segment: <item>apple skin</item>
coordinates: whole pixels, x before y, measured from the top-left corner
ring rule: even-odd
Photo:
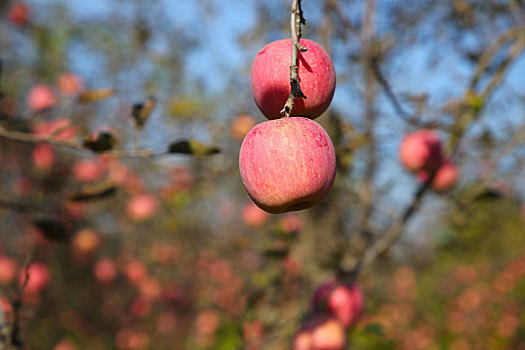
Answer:
[[[299,117],[292,117],[263,122],[252,128],[245,138],[241,146],[239,157],[240,174],[244,185],[250,197],[261,209],[274,214],[305,209],[315,206],[326,198],[334,183],[336,167],[336,158],[334,149],[331,139],[321,125],[311,119]]]
[[[267,44],[256,56],[251,67],[251,83],[254,99],[261,112],[269,119],[275,119],[281,116],[281,111],[290,93],[290,67],[292,51],[292,39],[283,39]],[[309,50],[298,53],[298,74],[302,91],[308,98],[301,100],[296,98],[291,116],[303,116],[313,119],[319,116],[329,107],[335,91],[336,77],[332,60],[326,51],[316,42],[306,39],[300,39],[300,44]]]
[[[442,145],[435,131],[423,129],[425,130],[419,130],[408,135],[402,140],[399,150],[399,159],[403,166],[409,170],[415,172],[422,170],[432,171],[439,165],[442,159]]]
[[[337,281],[331,281],[319,287],[314,294],[312,302],[314,309],[319,309],[328,312],[337,318],[345,328],[349,328],[355,324],[363,312],[364,306],[364,295],[360,287],[355,283],[347,285],[338,283]]]

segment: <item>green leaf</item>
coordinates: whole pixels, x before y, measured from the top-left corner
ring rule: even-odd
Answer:
[[[82,93],[79,97],[79,102],[82,103],[88,103],[98,101],[109,97],[113,95],[116,91],[115,89],[109,88],[102,88],[104,89],[92,90],[88,90]]]
[[[364,332],[371,334],[382,336],[385,336],[381,325],[379,324],[369,324],[364,328]]]

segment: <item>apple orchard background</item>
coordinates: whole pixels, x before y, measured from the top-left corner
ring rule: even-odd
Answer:
[[[252,100],[249,72],[253,57],[266,43],[289,36],[290,1],[191,0],[169,1],[118,0],[75,1],[25,0],[28,11],[12,15],[13,1],[2,0],[0,28],[0,223],[0,344],[4,349],[289,349],[316,288],[334,277],[336,270],[351,268],[376,241],[394,228],[401,236],[356,278],[366,297],[365,311],[357,325],[348,331],[347,349],[525,349],[525,161],[525,5],[519,0],[408,0],[303,0],[303,11],[307,22],[302,35],[323,45],[333,58],[337,75],[337,89],[330,109],[316,120],[329,132],[337,151],[337,178],[333,189],[324,203],[306,211],[277,215],[264,214],[251,206],[238,174],[238,152],[245,133],[253,124],[266,121]],[[418,198],[419,181],[398,164],[398,146],[403,136],[420,128],[435,128],[461,174],[455,188],[442,194],[428,189]],[[412,204],[415,209],[403,220],[403,213]]]

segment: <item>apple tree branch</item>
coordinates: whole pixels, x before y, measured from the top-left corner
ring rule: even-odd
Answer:
[[[291,21],[290,25],[291,29],[292,45],[292,55],[290,69],[290,83],[291,87],[290,94],[283,108],[280,112],[284,118],[290,117],[296,98],[303,99],[307,98],[302,91],[300,86],[300,82],[298,74],[298,67],[297,63],[298,57],[298,52],[304,52],[308,50],[299,43],[301,35],[301,25],[305,24],[306,22],[303,16],[301,5],[301,0],[293,0],[291,10]]]

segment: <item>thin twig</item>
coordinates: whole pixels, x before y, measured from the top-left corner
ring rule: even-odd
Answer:
[[[298,74],[298,67],[297,63],[298,57],[298,52],[304,52],[308,50],[301,45],[299,41],[301,34],[301,25],[305,23],[301,8],[301,0],[292,0],[291,17],[291,21],[290,25],[291,29],[292,45],[292,55],[290,69],[290,83],[291,87],[290,94],[283,108],[280,112],[284,118],[290,117],[292,111],[295,103],[295,98],[303,99],[307,98],[302,91],[300,86],[300,82]]]
[[[411,217],[419,207],[422,199],[429,188],[434,178],[435,171],[426,182],[422,183],[412,200],[409,206],[404,211],[401,217],[393,224],[388,229],[371,247],[367,249],[363,256],[352,270],[349,272],[340,271],[339,275],[349,275],[354,276],[369,266],[393,244],[397,241],[403,232],[406,224]]]
[[[31,264],[33,259],[31,254],[26,260],[24,267],[24,280],[22,285],[19,289],[15,299],[12,301],[13,313],[13,323],[11,333],[11,341],[12,345],[19,348],[23,348],[23,344],[20,333],[21,332],[20,317],[20,313],[23,303],[23,295],[27,286],[30,277],[29,272],[29,268]]]
[[[92,151],[88,149],[81,144],[76,142],[58,139],[51,137],[42,136],[20,132],[7,130],[7,129],[0,127],[0,138],[15,141],[30,143],[46,143],[60,147],[63,147],[80,151]],[[132,150],[134,151],[119,150],[107,151],[98,154],[111,156],[117,158],[154,158],[169,155],[169,152],[157,152],[147,149],[145,150]]]

